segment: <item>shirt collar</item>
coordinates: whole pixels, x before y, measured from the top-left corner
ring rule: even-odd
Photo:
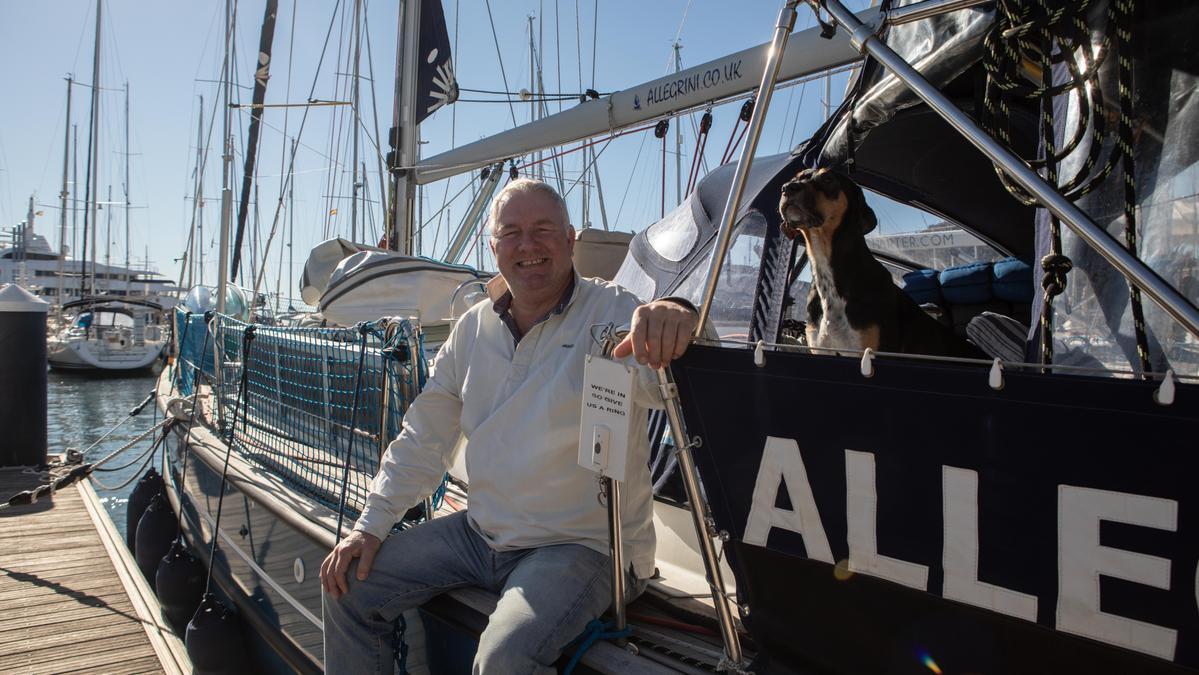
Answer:
[[[488,296],[493,300],[493,309],[500,319],[507,326],[517,343],[523,337],[511,312],[511,307],[513,296],[502,276],[498,275],[487,283]],[[578,274],[572,270],[572,275],[569,283],[556,305],[535,321],[534,325],[542,322],[553,316],[562,314],[572,301],[577,286]]]

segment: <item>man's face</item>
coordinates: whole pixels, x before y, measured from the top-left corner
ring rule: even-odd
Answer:
[[[560,222],[561,212],[551,197],[539,192],[523,192],[508,199],[500,211],[490,244],[500,270],[514,298],[535,302],[555,301],[569,282],[572,272],[572,256],[574,241],[574,229]]]

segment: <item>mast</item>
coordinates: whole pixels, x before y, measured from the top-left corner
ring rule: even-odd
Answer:
[[[91,250],[90,273],[87,283],[88,295],[94,295],[95,287],[95,234],[98,203],[92,196],[92,189],[98,178],[97,171],[98,159],[97,155],[98,138],[100,74],[100,51],[102,0],[97,0],[91,93],[91,109],[89,115],[89,131],[84,212],[83,247],[82,264],[86,266],[88,260],[88,246]],[[81,294],[84,275],[87,276],[87,269],[81,266]],[[89,221],[91,238],[89,243]]]
[[[130,166],[129,110],[129,85],[126,81],[125,86],[125,180],[124,188],[125,206],[125,253],[124,266],[125,294],[129,295],[131,285],[130,262],[130,200],[129,196],[130,188],[129,170]]]
[[[28,249],[29,243],[32,237],[34,224],[36,216],[35,207],[35,194],[31,194],[28,201],[27,216],[24,226],[19,228],[15,242],[14,241],[16,260],[26,260],[28,257]]]
[[[535,17],[530,13],[527,18],[528,22],[529,38],[529,83],[530,123],[536,121],[537,117],[537,108],[538,104],[537,99],[535,47],[533,22]],[[536,175],[538,179],[544,181],[544,169],[541,162],[542,154],[540,151],[536,154],[537,162]]]
[[[230,280],[236,282],[240,266],[241,251],[248,213],[250,194],[253,181],[263,107],[269,75],[271,54],[277,9],[277,0],[267,0],[262,27],[257,61],[258,65],[254,75],[255,83],[252,99],[250,123],[248,129],[243,176],[238,213],[237,230],[232,254],[233,258]],[[226,65],[226,74],[230,76],[232,68]],[[226,93],[226,109],[230,101]],[[232,37],[229,37],[227,46],[232,44]]]
[[[292,294],[294,291],[294,239],[294,181],[290,181],[288,185],[288,197],[289,201],[288,210],[289,231],[288,248],[288,277],[289,281],[288,300],[288,309],[294,311],[294,306],[292,302]],[[297,147],[298,139],[292,138],[292,156],[294,157]]]
[[[360,187],[358,154],[359,150],[360,102],[360,81],[361,21],[361,0],[355,0],[353,10],[354,32],[354,55],[352,75],[352,120],[353,124],[352,139],[352,161],[351,220],[351,241],[357,241],[358,208],[358,196]]]
[[[112,186],[110,182],[107,187],[106,212],[106,226],[105,249],[104,262],[106,269],[104,276],[104,287],[106,292],[111,290],[111,235],[112,215],[113,211]]]
[[[78,123],[71,124],[72,134],[71,146],[72,150],[72,172],[71,183],[73,191],[78,189]],[[76,195],[70,200],[71,206],[71,252],[74,253],[80,249],[76,245],[76,238],[79,234],[78,223],[78,200]],[[79,277],[78,292],[82,295],[82,276]],[[82,272],[82,263],[80,263],[80,272]],[[82,260],[77,255],[76,260]]]
[[[198,278],[196,282],[200,285],[204,285],[204,210],[205,205],[204,186],[204,176],[206,168],[207,149],[203,140],[203,96],[199,97],[201,102],[200,122],[197,137],[197,154],[198,178],[196,188],[196,199],[198,203],[198,210],[196,224],[196,232],[197,238],[194,244],[196,253],[194,269],[198,270]]]
[[[398,28],[397,57],[397,77],[391,141],[393,152],[390,170],[392,177],[392,230],[389,234],[389,247],[405,254],[410,254],[415,208],[415,184],[412,168],[417,162],[417,65],[419,54],[420,0],[403,0],[403,7]]]
[[[184,254],[183,265],[181,272],[180,282],[185,288],[189,289],[193,286],[195,261],[195,252],[198,248],[197,243],[197,223],[198,215],[202,215],[203,202],[202,195],[203,168],[202,163],[203,129],[204,106],[202,94],[200,95],[199,118],[197,132],[196,161],[196,177],[193,190],[193,209],[188,241]]]
[[[224,60],[222,70],[223,103],[222,107],[222,171],[221,212],[219,245],[217,299],[217,312],[223,314],[225,310],[226,283],[229,278],[229,244],[232,215],[232,190],[231,186],[232,142],[230,125],[231,81],[231,58],[233,35],[231,0],[225,0],[225,35]]]
[[[63,296],[63,280],[65,260],[67,248],[66,239],[67,215],[68,201],[70,194],[68,183],[70,163],[71,137],[71,105],[73,76],[69,74],[66,79],[67,85],[66,122],[64,126],[64,145],[62,179],[62,187],[60,193],[60,235],[59,239],[60,249],[58,260],[58,287],[57,294],[59,315],[61,318],[61,307],[64,301]]]

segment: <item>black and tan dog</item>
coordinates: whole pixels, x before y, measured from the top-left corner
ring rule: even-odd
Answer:
[[[783,220],[782,230],[789,237],[803,236],[812,269],[812,283],[808,301],[806,335],[809,346],[830,349],[862,350],[868,347],[877,351],[963,357],[985,358],[981,351],[927,314],[903,291],[895,285],[889,272],[871,254],[864,236],[877,226],[876,216],[866,203],[861,188],[846,176],[828,169],[805,169],[783,186],[779,210]]]

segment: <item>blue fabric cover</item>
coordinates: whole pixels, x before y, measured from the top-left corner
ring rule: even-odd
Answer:
[[[918,304],[933,303],[940,305],[944,303],[938,279],[938,270],[916,270],[903,275],[904,286],[903,290]]]
[[[1034,287],[1032,269],[1029,265],[1016,258],[1008,258],[995,263],[993,269],[993,291],[996,298],[1010,302],[1030,304],[1034,297]]]
[[[992,298],[992,267],[990,263],[976,263],[967,265],[948,268],[942,271],[939,276],[942,294],[948,303],[958,304],[982,303]]]

